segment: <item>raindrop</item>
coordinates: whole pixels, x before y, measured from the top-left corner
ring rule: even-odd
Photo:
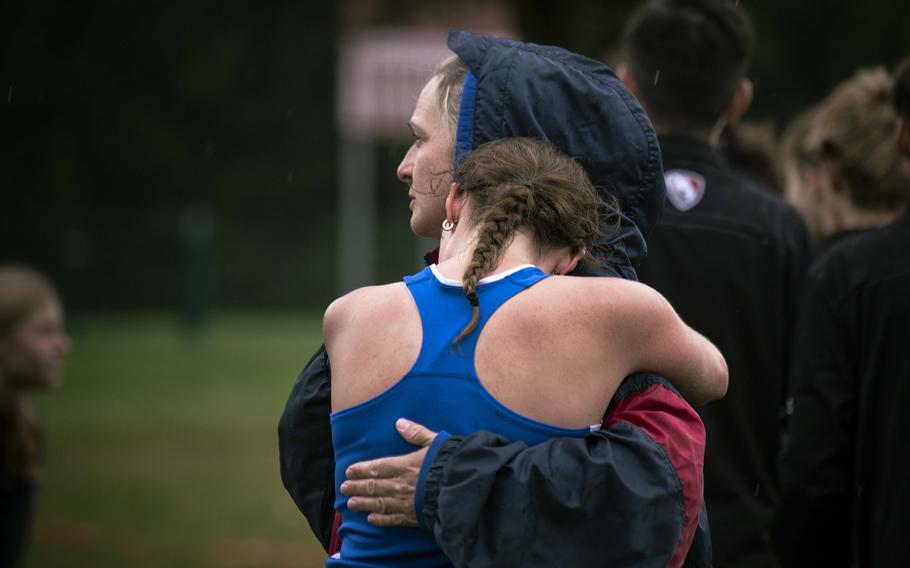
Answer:
[[[293,170],[289,172],[287,178],[287,183],[289,183],[289,184],[293,182],[294,174]]]
[[[656,85],[657,85],[659,79],[660,69],[656,70],[656,71],[653,84]]]
[[[756,484],[754,495],[755,496],[757,497],[759,494],[760,488],[760,484]]]
[[[13,87],[11,84],[8,91],[8,104],[11,103],[12,96],[13,92]]]

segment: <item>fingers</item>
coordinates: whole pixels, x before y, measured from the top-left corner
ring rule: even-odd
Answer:
[[[396,477],[416,477],[427,451],[425,446],[409,454],[361,462],[351,465],[345,472],[347,479],[388,479]]]
[[[348,479],[385,479],[403,475],[419,467],[425,453],[425,448],[429,446],[438,434],[417,423],[404,419],[399,419],[396,423],[396,427],[399,433],[405,440],[421,449],[403,456],[390,457],[356,463],[348,468],[345,473]]]
[[[430,445],[438,434],[419,424],[403,418],[396,421],[396,427],[400,435],[411,444],[416,446],[425,447]]]
[[[380,480],[373,479],[359,480],[346,480],[340,487],[340,492],[345,496],[383,497],[396,496],[413,498],[414,484],[408,483],[409,479],[392,478]]]
[[[367,521],[376,526],[387,527],[417,527],[417,523],[412,501],[391,497],[356,497],[348,500],[348,508],[354,511],[368,513]]]
[[[348,505],[349,510],[366,513],[375,513],[383,515],[408,515],[413,516],[414,512],[414,502],[396,497],[353,497],[348,500]]]
[[[406,467],[403,457],[397,456],[395,457],[383,458],[357,463],[349,467],[345,472],[347,479],[384,479],[393,477],[402,473]]]
[[[368,522],[373,525],[381,527],[417,527],[418,525],[414,516],[413,515],[395,514],[390,515],[374,514],[370,514],[368,517]]]

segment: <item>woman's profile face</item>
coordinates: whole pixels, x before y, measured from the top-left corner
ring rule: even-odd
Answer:
[[[53,387],[59,384],[65,359],[70,349],[70,341],[64,329],[64,315],[59,302],[55,299],[49,299],[28,315],[7,335],[0,338],[0,368],[13,387],[19,389],[36,389]]]
[[[429,238],[440,238],[441,224],[445,217],[444,204],[452,179],[454,135],[445,128],[441,112],[436,103],[438,77],[434,77],[426,85],[420,95],[409,123],[414,140],[397,170],[397,177],[408,185],[409,206],[411,210],[410,228],[416,235]]]

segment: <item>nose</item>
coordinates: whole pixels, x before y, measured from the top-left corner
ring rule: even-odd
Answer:
[[[398,167],[396,173],[399,180],[405,183],[409,183],[412,179],[413,169],[413,164],[412,153],[414,148],[413,144],[408,150]]]

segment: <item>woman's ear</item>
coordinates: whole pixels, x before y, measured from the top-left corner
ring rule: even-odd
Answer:
[[[753,99],[754,90],[753,83],[747,78],[743,78],[738,85],[723,117],[725,124],[732,124],[738,121],[750,107]]]
[[[820,191],[826,197],[837,195],[843,195],[847,189],[846,185],[847,181],[843,176],[840,164],[834,160],[829,158],[825,158],[819,170],[819,174],[818,178],[819,182],[818,186]]]
[[[446,198],[445,205],[446,218],[451,221],[457,223],[461,216],[462,211],[466,198],[466,194],[459,194],[457,183],[453,182],[450,187],[450,190]]]
[[[616,69],[617,76],[621,81],[637,99],[641,99],[635,80],[630,70],[626,64],[622,62]]]
[[[566,275],[571,273],[583,259],[587,253],[584,249],[574,255],[565,258],[557,264],[554,273],[558,275]]]

